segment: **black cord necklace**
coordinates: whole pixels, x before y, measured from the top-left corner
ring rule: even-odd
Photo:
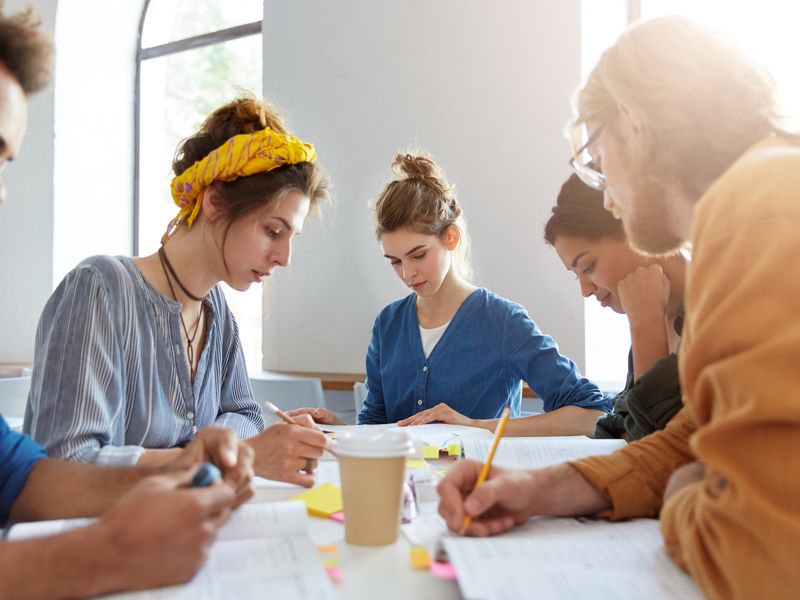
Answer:
[[[179,313],[179,320],[187,339],[187,355],[192,385],[193,385],[196,371],[194,364],[194,351],[193,344],[198,332],[203,313],[203,299],[196,297],[189,293],[180,281],[166,256],[163,246],[159,248],[158,253],[163,270],[173,298],[177,303],[177,298],[172,281],[173,277],[184,293],[192,299],[201,302],[198,316],[194,324],[192,334],[190,335],[181,311]]]

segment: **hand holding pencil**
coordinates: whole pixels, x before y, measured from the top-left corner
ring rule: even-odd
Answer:
[[[507,415],[504,410],[504,415],[497,427],[491,449],[484,463],[470,460],[459,461],[447,474],[437,487],[440,498],[439,512],[451,530],[463,534],[483,536],[497,534],[527,520],[532,515],[529,511],[531,493],[529,471],[502,469],[491,464],[504,431]]]

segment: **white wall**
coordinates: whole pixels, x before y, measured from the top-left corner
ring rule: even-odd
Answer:
[[[569,149],[561,131],[570,114],[569,101],[580,80],[580,2],[447,0],[386,3],[363,0],[284,2],[270,0],[265,3],[264,48],[265,94],[285,110],[296,133],[316,143],[320,160],[334,177],[336,209],[320,222],[310,223],[296,244],[293,267],[277,275],[267,300],[270,317],[264,328],[264,369],[360,373],[374,317],[383,305],[408,293],[387,265],[374,238],[367,205],[390,176],[389,166],[397,150],[415,144],[433,152],[457,186],[473,241],[473,260],[479,283],[526,306],[541,328],[555,337],[564,352],[583,365],[583,306],[572,280],[542,240],[542,227],[561,183],[568,174]]]
[[[36,323],[47,298],[66,272],[84,257],[98,253],[129,254],[132,249],[132,218],[134,79],[138,24],[144,0],[131,0],[121,3],[98,0],[35,0],[30,4],[42,15],[45,29],[54,36],[57,47],[54,86],[31,99],[29,128],[19,157],[6,171],[10,202],[0,210],[0,279],[3,291],[0,297],[0,362],[32,362]],[[12,12],[30,2],[19,0],[6,3],[6,11]]]
[[[5,170],[4,176],[8,189],[8,202],[0,208],[0,327],[0,362],[30,362],[32,358],[35,327],[42,308],[51,291],[53,259],[53,117],[54,95],[52,87],[33,97],[30,101],[28,131],[19,155]],[[55,26],[56,12],[56,0],[40,0],[32,4],[43,19],[43,29],[52,34]],[[14,13],[30,4],[23,0],[9,0],[4,7],[6,14]]]

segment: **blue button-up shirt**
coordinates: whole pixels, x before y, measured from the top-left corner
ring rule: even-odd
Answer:
[[[396,422],[442,402],[471,418],[497,418],[506,404],[510,405],[512,416],[520,416],[522,380],[543,400],[545,412],[569,405],[611,411],[611,403],[594,384],[582,376],[574,362],[560,354],[554,340],[542,333],[523,307],[480,287],[463,302],[427,359],[423,351],[416,308],[416,293],[385,307],[375,321],[366,361],[368,394],[357,421],[364,424]]]

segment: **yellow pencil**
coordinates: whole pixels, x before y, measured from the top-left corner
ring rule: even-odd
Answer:
[[[479,488],[484,482],[488,476],[492,463],[493,459],[501,438],[504,432],[510,413],[510,409],[507,405],[503,411],[496,429],[492,445],[474,486],[473,491]],[[466,532],[471,522],[471,517],[468,513],[464,519],[462,527],[459,533],[462,535]]]

